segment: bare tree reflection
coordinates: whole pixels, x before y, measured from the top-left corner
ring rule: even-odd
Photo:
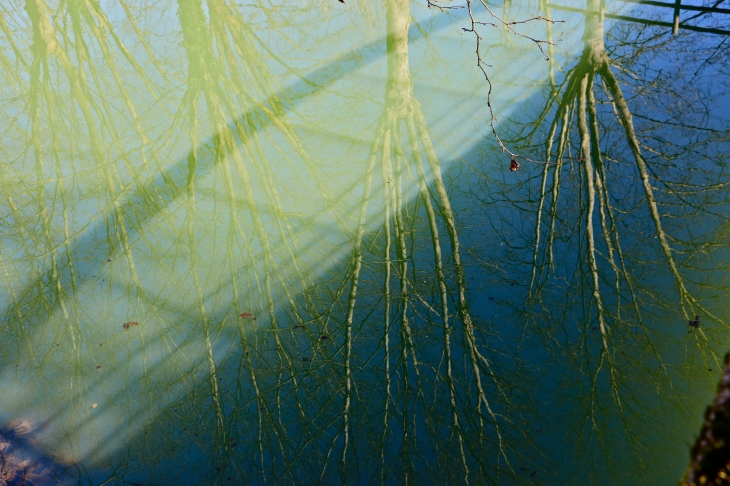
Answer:
[[[575,412],[580,418],[579,445],[600,450],[612,465],[635,463],[639,471],[658,457],[668,457],[662,441],[681,433],[679,423],[693,419],[697,402],[688,389],[704,393],[723,353],[724,313],[717,282],[722,279],[717,269],[727,225],[722,217],[728,196],[723,158],[727,155],[727,125],[705,101],[728,91],[721,75],[716,83],[699,83],[692,74],[716,43],[694,37],[672,42],[666,32],[617,23],[608,35],[604,26],[605,3],[589,1],[583,28],[583,51],[577,63],[568,57],[564,76],[548,77],[544,100],[531,120],[519,115],[501,129],[511,134],[507,143],[547,164],[523,164],[521,170],[490,188],[470,186],[490,210],[484,217],[499,232],[487,241],[500,250],[494,257],[498,271],[474,257],[468,260],[494,276],[493,285],[523,286],[524,306],[505,296],[495,317],[519,316],[525,324],[515,343],[518,355],[531,357],[548,350],[551,360],[559,360],[567,366],[556,380],[542,383],[555,399],[553,421]],[[673,418],[670,425],[653,418],[647,407],[657,407]],[[616,443],[626,449],[617,454]],[[662,72],[672,66],[671,76]],[[646,396],[649,389],[659,396]]]
[[[666,343],[686,338],[712,364],[710,323],[719,315],[699,289],[689,265],[721,239],[690,249],[670,206],[688,201],[707,210],[712,200],[693,200],[694,175],[661,193],[656,185],[681,171],[648,162],[645,153],[658,149],[637,127],[613,47],[606,47],[601,3],[589,0],[598,13],[586,20],[583,55],[560,82],[552,43],[533,39],[553,61],[548,98],[535,123],[522,123],[510,143],[530,151],[534,140],[547,140],[536,181],[485,185],[474,170],[463,177],[447,173],[415,91],[408,42],[413,17],[408,0],[384,1],[386,81],[377,87],[378,110],[365,138],[347,140],[346,160],[336,160],[336,170],[311,154],[302,138],[304,119],[293,107],[358,67],[338,58],[304,79],[293,61],[275,60],[311,91],[283,90],[249,8],[268,18],[289,7],[240,6],[221,0],[178,0],[161,6],[161,25],[151,27],[134,5],[117,0],[115,14],[97,2],[29,0],[12,15],[0,16],[2,66],[12,66],[2,118],[28,122],[9,125],[6,151],[19,161],[1,174],[4,246],[0,246],[0,265],[6,285],[0,331],[17,349],[0,353],[2,384],[29,396],[1,398],[20,410],[21,397],[44,411],[61,462],[81,468],[69,474],[94,482],[82,466],[103,471],[105,481],[158,482],[347,483],[366,476],[379,483],[520,483],[543,480],[553,459],[530,421],[545,418],[547,392],[580,399],[573,409],[579,445],[623,433],[638,457],[647,449],[640,431],[660,429],[654,418],[641,416],[648,400],[633,382],[658,387],[669,406],[686,410],[679,388],[686,378],[671,371]],[[672,301],[666,286],[642,284],[643,268],[667,269],[679,303],[671,303],[682,322],[701,314],[703,325],[689,334],[665,338],[650,321]],[[472,222],[496,225],[483,248],[469,243]],[[544,350],[562,362],[558,373],[540,368]],[[494,296],[515,312],[485,317]],[[691,144],[692,150],[722,146],[727,134],[720,129],[707,144]],[[490,290],[468,283],[473,276],[497,275]],[[626,164],[616,163],[628,152],[641,197],[635,195]],[[647,231],[642,221],[651,221],[651,237],[626,238],[628,231]],[[527,323],[521,336],[511,326],[514,313]],[[463,208],[485,211],[485,218],[460,216]],[[713,189],[722,210],[723,179]],[[326,132],[318,143],[337,145]],[[161,31],[174,40],[155,43]],[[525,163],[516,176],[534,169]],[[613,110],[617,125],[606,120]]]

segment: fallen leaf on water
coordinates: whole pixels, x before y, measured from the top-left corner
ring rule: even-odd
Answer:
[[[99,365],[95,367],[98,369],[101,369],[103,367]]]
[[[248,312],[245,312],[241,314],[240,313],[240,317],[244,319],[251,317],[252,317],[252,314]]]
[[[138,326],[139,324],[139,322],[133,321],[129,321],[131,322],[126,322],[123,324],[123,328],[126,329],[128,329],[133,326]]]
[[[96,408],[98,405],[99,404],[96,403],[92,404],[92,408]]]

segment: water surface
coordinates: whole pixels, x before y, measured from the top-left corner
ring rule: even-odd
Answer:
[[[723,36],[609,19],[605,12],[661,21],[667,13],[655,7],[592,0],[562,4],[589,14],[524,1],[464,8],[465,3],[410,0],[297,2],[12,0],[0,6],[0,132],[4,169],[0,174],[0,340],[0,425],[4,480],[37,484],[673,484],[681,478],[728,348],[726,288],[728,252],[728,61]],[[708,14],[686,22],[719,29],[726,20]]]

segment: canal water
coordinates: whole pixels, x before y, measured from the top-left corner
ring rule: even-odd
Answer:
[[[9,0],[0,4],[0,283],[0,477],[4,484],[560,484],[675,484],[681,479],[730,346],[728,321],[730,64],[723,34],[682,30],[612,17],[671,22],[671,9],[608,1],[470,3],[462,0],[289,1],[163,0]],[[719,30],[728,23],[720,16],[687,14],[685,22]]]

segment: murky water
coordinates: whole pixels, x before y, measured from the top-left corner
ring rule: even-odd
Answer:
[[[730,94],[725,36],[615,20],[603,12],[667,22],[663,8],[593,1],[560,4],[586,12],[565,11],[559,5],[513,2],[497,5],[451,1],[402,0],[236,3],[218,0],[9,0],[0,5],[0,119],[3,169],[0,173],[0,340],[0,447],[3,481],[13,484],[673,484],[680,480],[729,347],[727,289]],[[686,20],[716,31],[728,23],[718,15]]]

